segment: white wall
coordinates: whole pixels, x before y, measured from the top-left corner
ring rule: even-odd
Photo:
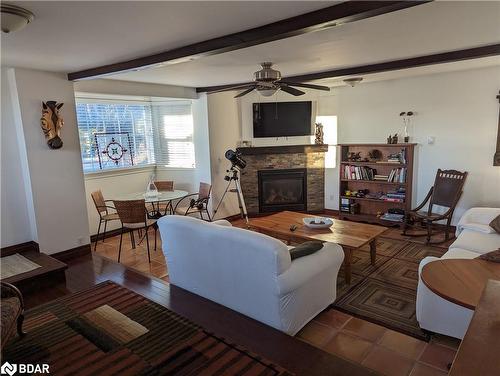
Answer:
[[[416,151],[414,204],[422,200],[433,182],[437,168],[446,168],[469,171],[469,175],[462,198],[456,212],[454,223],[464,210],[473,206],[500,206],[500,168],[492,166],[498,120],[498,102],[496,98],[500,84],[500,67],[487,68],[436,74],[361,84],[354,88],[348,87],[333,88],[330,93],[310,91],[295,100],[311,100],[315,102],[317,115],[338,116],[338,143],[363,142],[370,143],[385,142],[387,135],[402,131],[402,123],[398,113],[410,110],[414,111],[412,142],[419,143]],[[251,103],[259,101],[274,101],[276,98],[265,98],[252,94],[237,100],[233,99],[234,91],[209,96],[208,104],[211,147],[212,170],[217,191],[221,190],[219,181],[223,174],[222,168],[226,166],[223,154],[227,148],[233,148],[240,139],[252,141],[254,146],[307,143],[308,138],[252,139]],[[325,206],[329,209],[338,209],[338,167],[325,170]],[[237,205],[233,205],[223,212],[228,215],[238,213]],[[278,101],[295,99],[280,92]],[[435,136],[435,145],[427,145],[427,136]]]
[[[18,133],[16,129],[15,119],[11,99],[11,92],[8,84],[7,69],[1,68],[1,124],[0,128],[1,146],[1,226],[0,239],[1,247],[5,247],[34,240],[36,239],[36,228],[32,231],[30,219],[30,213],[26,197],[25,182],[20,149],[18,143]]]
[[[210,157],[212,184],[212,203],[215,208],[221,197],[228,183],[224,179],[226,171],[230,166],[229,162],[224,156],[226,150],[231,149],[235,149],[237,143],[241,138],[241,122],[240,118],[241,114],[238,101],[233,98],[235,92],[224,92],[207,96],[210,149]],[[239,213],[237,197],[235,193],[228,193],[215,217],[217,219],[222,218]]]
[[[23,142],[18,142],[21,156],[25,153],[27,161],[30,185],[27,190],[31,189],[34,211],[28,215],[34,216],[36,222],[37,240],[42,251],[49,254],[63,251],[89,243],[89,234],[83,175],[74,101],[73,84],[69,82],[64,74],[60,74],[24,69],[12,69],[8,71],[12,102],[11,104],[14,111],[15,121],[24,138]],[[60,150],[49,150],[40,127],[41,101],[54,100],[65,104],[61,111],[65,121],[61,134],[64,145]],[[17,156],[9,154],[9,158],[16,158]]]
[[[500,84],[500,67],[488,68],[429,75],[357,85],[355,88],[346,87],[335,89],[339,129],[339,143],[360,142],[384,142],[389,133],[402,132],[402,123],[398,112],[411,110],[416,112],[413,122],[413,133],[410,141],[418,143],[415,169],[416,173],[414,203],[422,201],[433,182],[437,168],[454,169],[469,172],[462,198],[456,211],[455,223],[465,209],[475,206],[493,206],[500,207],[500,168],[492,166],[492,159],[495,151],[499,109],[496,97]],[[427,136],[435,136],[435,144],[431,145],[427,144]],[[334,183],[339,184],[337,175]]]

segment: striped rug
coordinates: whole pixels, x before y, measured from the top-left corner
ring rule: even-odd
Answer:
[[[3,352],[2,362],[19,363],[49,364],[50,374],[57,375],[246,375],[291,375],[288,371],[239,346],[211,333],[160,305],[110,281],[106,281],[88,290],[70,295],[27,311],[24,329],[28,333],[23,339],[13,338]]]

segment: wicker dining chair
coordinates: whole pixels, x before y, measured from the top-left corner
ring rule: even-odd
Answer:
[[[208,204],[210,199],[211,189],[211,184],[201,182],[200,184],[198,193],[189,194],[178,201],[174,209],[174,213],[186,216],[194,213],[198,213],[201,219],[205,220],[202,213],[206,213],[208,217],[208,221],[212,221],[210,214],[208,210]],[[188,205],[185,200],[190,198]],[[197,198],[193,198],[195,195]]]
[[[112,200],[105,200],[100,189],[91,193],[92,198],[97,211],[99,215],[99,224],[97,234],[95,240],[94,252],[96,250],[97,244],[99,240],[99,237],[101,226],[104,222],[104,231],[102,234],[102,240],[104,243],[106,233],[107,223],[114,220],[119,220],[119,216],[115,211],[115,207],[107,205],[108,202],[112,202]],[[114,211],[110,213],[110,209]]]
[[[421,204],[407,213],[406,214],[402,234],[406,236],[420,236],[427,235],[426,244],[438,244],[449,240],[449,236],[452,217],[456,206],[463,192],[463,189],[468,173],[454,170],[444,170],[438,169],[436,175],[434,184],[431,188]],[[443,230],[433,230],[433,223],[442,220],[446,220],[444,231],[445,235],[444,241],[436,242],[431,242],[431,236]],[[416,224],[426,227],[426,233],[407,233],[407,229],[414,229]],[[435,205],[446,209],[445,213],[437,213],[433,211]],[[427,211],[420,211],[427,203],[429,202]]]
[[[154,205],[152,203],[153,211],[157,211],[164,214],[165,215],[169,213],[173,213],[173,208],[172,203],[173,202],[169,201],[168,202],[164,202],[158,203]],[[174,191],[174,181],[155,181],[154,183],[156,187],[159,192],[170,192]]]
[[[140,230],[144,229],[149,262],[151,262],[148,232],[149,228],[153,226],[155,235],[154,244],[154,248],[156,251],[156,238],[157,232],[156,219],[152,219],[148,218],[147,211],[144,198],[139,200],[126,200],[122,201],[118,200],[113,201],[122,225],[120,235],[118,262],[120,262],[123,237],[124,230],[129,230],[131,239],[132,248],[135,249],[135,241],[133,231],[136,230]]]

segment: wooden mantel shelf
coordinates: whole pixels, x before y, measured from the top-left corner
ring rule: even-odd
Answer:
[[[243,147],[237,148],[237,151],[241,152],[242,155],[251,155],[274,154],[278,154],[306,153],[328,152],[328,145],[322,145],[310,144],[308,145],[291,145],[275,146],[253,147]]]

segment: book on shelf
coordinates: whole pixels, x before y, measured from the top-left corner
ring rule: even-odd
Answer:
[[[343,165],[343,173],[344,179],[351,180],[373,180],[376,173],[375,169],[365,166],[361,166]]]
[[[406,182],[406,175],[407,171],[406,167],[402,167],[402,168],[393,169],[389,175],[388,180],[389,182],[404,183]]]

